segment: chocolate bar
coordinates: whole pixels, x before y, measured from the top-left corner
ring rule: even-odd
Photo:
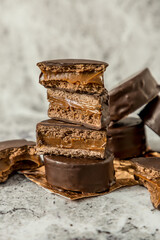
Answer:
[[[129,117],[123,119],[118,122],[114,123],[114,124],[109,126],[107,136],[108,134],[108,141],[107,145],[109,150],[114,154],[115,158],[122,159],[126,159],[142,155],[146,150],[146,139],[144,125],[140,118]]]
[[[48,154],[63,155],[69,157],[75,157],[100,158],[104,159],[106,151],[107,134],[105,129],[103,130],[91,130],[79,125],[66,123],[64,122],[58,121],[51,119],[40,122],[37,125],[37,150],[38,154]]]
[[[52,88],[60,90],[63,90],[71,92],[75,92],[93,94],[103,94],[104,90],[105,90],[104,85],[103,74],[105,70],[108,65],[107,63],[99,61],[79,59],[57,59],[59,60],[55,60],[45,61],[37,63],[37,66],[40,68],[41,72],[39,80],[42,85],[47,88]]]
[[[106,89],[105,94],[104,94],[100,96],[95,94],[94,95],[75,93],[71,93],[64,91],[55,89],[48,89],[47,94],[48,92],[48,100],[50,103],[48,112],[48,116],[51,118],[64,121],[78,124],[83,125],[89,128],[98,130],[102,128],[106,128],[109,123],[110,119],[109,115],[108,98],[108,94]]]
[[[131,77],[126,81],[122,84],[115,88],[109,92],[110,98],[110,109],[111,121],[117,121],[121,119],[129,114],[133,112],[156,97],[160,90],[160,87],[151,74],[149,70],[147,68]]]
[[[11,173],[15,171],[27,169],[31,169],[39,167],[42,163],[40,158],[37,154],[36,156],[35,142],[24,140],[26,139],[22,139],[18,140],[12,140],[8,141],[0,142],[0,182],[5,182],[8,178]]]
[[[105,160],[100,160],[84,158],[69,158],[61,156],[44,156],[44,160],[46,176],[48,183],[53,186],[68,190],[80,192],[102,192],[108,189],[115,181],[113,163],[113,155],[108,152]]]
[[[160,136],[160,97],[158,96],[155,98],[145,106],[145,107],[139,114],[140,118],[143,120],[144,124],[145,124],[150,128],[156,133]]]

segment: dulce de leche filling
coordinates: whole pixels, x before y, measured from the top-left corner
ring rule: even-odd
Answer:
[[[40,74],[40,81],[46,81],[50,80],[61,81],[66,81],[73,84],[78,82],[82,84],[83,85],[85,85],[89,83],[94,83],[99,85],[103,85],[103,72],[92,72],[76,73],[78,72],[72,73],[68,72],[64,73],[56,73],[49,71],[45,71]]]
[[[50,137],[46,137],[46,136],[42,138],[42,143],[45,145],[52,147],[68,149],[82,149],[86,150],[101,151],[103,152],[105,149],[106,143],[106,139],[105,137],[99,140],[92,139],[88,139],[84,140],[83,138],[83,140],[79,138],[75,139],[70,139],[66,141],[62,139],[58,138]]]
[[[81,111],[85,111],[85,112],[93,114],[97,114],[97,117],[100,118],[101,116],[101,104],[95,104],[91,103],[93,104],[91,105],[85,101],[82,100],[81,103],[67,98],[48,96],[49,100],[49,101],[51,104],[55,104],[59,106],[63,109],[65,110],[69,107],[81,110]]]
[[[7,158],[0,159],[0,176],[2,176],[4,172],[5,172],[13,168],[14,168],[15,163],[16,165],[20,162],[24,162],[24,165],[26,161],[29,161],[30,162],[30,166],[34,166],[32,165],[34,164],[38,166],[39,157],[35,155],[32,156],[28,154],[23,154],[23,155],[12,157],[10,160],[10,157],[5,157]]]

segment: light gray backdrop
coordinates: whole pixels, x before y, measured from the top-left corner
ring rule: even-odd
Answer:
[[[160,70],[160,30],[160,1],[158,0],[85,0],[34,0],[30,1],[18,0],[0,0],[0,106],[0,139],[7,139],[17,137],[35,138],[35,123],[47,118],[47,109],[46,90],[38,82],[39,71],[35,64],[39,61],[58,58],[89,58],[107,61],[110,65],[107,70],[105,76],[105,82],[108,89],[110,89],[131,74],[145,67],[148,66],[155,77],[159,82]]]

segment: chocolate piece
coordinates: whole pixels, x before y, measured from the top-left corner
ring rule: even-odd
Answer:
[[[160,87],[151,74],[149,70],[149,69],[146,68],[137,74],[129,78],[129,79],[119,86],[115,88],[109,93],[110,97],[110,110],[111,120],[113,121],[117,121],[121,119],[127,115],[133,112],[157,96],[158,92],[160,91]]]
[[[106,62],[98,61],[94,60],[82,59],[59,59],[55,60],[50,60],[37,63],[37,66],[43,71],[62,72],[85,72],[100,71],[104,71],[108,65]]]
[[[103,94],[104,90],[105,90],[104,86],[103,73],[108,65],[107,63],[98,61],[78,59],[62,59],[58,60],[54,60],[41,62],[37,64],[41,71],[40,78],[39,77],[40,82],[44,87],[57,89],[60,90],[65,90],[71,92],[78,92],[92,94]]]
[[[98,130],[100,131],[88,129],[82,126],[73,124],[66,123],[59,121],[54,120],[50,119],[41,122],[37,124],[37,150],[38,154],[49,154],[62,155],[70,157],[86,157],[105,158],[106,143],[107,141],[106,135],[106,130]]]
[[[143,121],[144,123],[145,124],[150,128],[156,133],[160,136],[160,97],[158,96],[155,98],[145,106],[145,107],[139,114],[139,115]]]
[[[150,193],[150,195],[151,201],[153,205],[156,209],[160,210],[160,179],[149,180],[143,176],[139,175],[136,177],[139,177],[139,181],[141,181],[141,185],[142,184],[147,188]]]
[[[101,96],[92,95],[75,93],[70,93],[65,91],[48,89],[47,94],[48,92],[48,100],[50,103],[48,112],[48,116],[51,118],[68,122],[79,124],[81,124],[92,129],[98,129],[98,130],[105,127],[109,124],[109,118],[108,99],[108,95],[107,91]]]
[[[134,165],[136,168],[135,172],[140,174],[144,176],[148,179],[152,179],[160,177],[160,158],[158,157],[150,157],[144,158],[146,157],[139,157],[141,158],[136,158],[132,159],[132,161]]]
[[[39,167],[42,163],[40,158],[36,153],[35,146],[35,142],[24,140],[26,139],[21,139],[19,140],[13,140],[2,142],[0,142],[0,182],[5,182],[8,178],[10,174],[14,171],[26,169],[31,169]]]
[[[154,157],[142,158],[143,157],[139,158],[132,159],[133,166],[135,167],[135,176],[139,181],[139,183],[143,185],[147,188],[150,193],[151,200],[154,207],[160,209],[160,158],[158,157]]]
[[[125,159],[141,155],[145,152],[146,148],[146,139],[144,125],[142,121],[140,119],[132,117],[128,117],[123,119],[116,123],[115,123],[108,128],[108,134],[107,132],[108,138],[108,147],[110,151],[112,151],[115,157],[121,159]]]
[[[50,185],[62,188],[62,189],[81,192],[101,192],[107,190],[113,184],[115,179],[114,176],[113,159],[113,155],[108,153],[105,160],[99,160],[83,158],[68,158],[60,156],[44,156],[44,160],[46,175],[47,180]]]
[[[66,198],[71,200],[75,200],[85,198],[91,197],[108,194],[120,188],[127,186],[133,186],[138,184],[138,180],[137,182],[134,177],[133,170],[133,169],[129,167],[132,166],[131,161],[125,160],[126,161],[119,160],[115,159],[117,160],[114,160],[114,167],[116,175],[116,182],[111,187],[110,185],[109,192],[107,188],[106,191],[95,193],[88,193],[76,192],[68,190],[64,190],[64,189],[53,186],[50,185],[47,181],[45,175],[45,171],[44,166],[41,167],[34,170],[27,170],[20,172],[22,173],[29,179],[33,182],[41,186],[45,189],[49,190],[50,192]]]

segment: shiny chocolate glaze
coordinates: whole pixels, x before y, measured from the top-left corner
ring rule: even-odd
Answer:
[[[107,190],[113,184],[115,179],[114,175],[113,160],[113,155],[108,152],[105,160],[99,160],[84,158],[70,158],[59,156],[47,156],[49,155],[44,156],[44,159],[46,175],[47,180],[50,185],[62,188],[62,189],[81,192],[101,192]]]
[[[146,139],[144,125],[142,121],[138,118],[129,117],[123,119],[116,123],[110,126],[108,130],[108,147],[110,151],[112,151],[115,157],[121,159],[126,159],[137,156],[141,155],[145,152],[146,148]]]
[[[121,119],[129,114],[133,112],[157,96],[158,92],[160,91],[160,87],[151,74],[149,70],[147,68],[131,77],[126,81],[122,84],[115,88],[109,92],[110,98],[110,107],[111,121],[117,121]]]
[[[139,114],[140,117],[144,123],[145,124],[150,128],[156,133],[160,136],[160,96],[158,96],[155,98],[145,106],[145,107]]]

